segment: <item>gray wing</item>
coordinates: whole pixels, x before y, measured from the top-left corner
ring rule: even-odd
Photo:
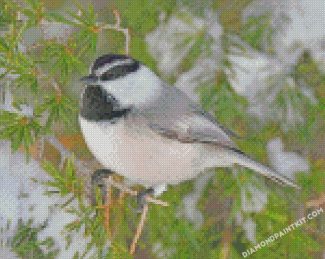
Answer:
[[[192,142],[213,143],[231,148],[235,148],[235,145],[230,138],[231,132],[226,129],[217,122],[212,115],[206,112],[198,105],[190,99],[187,95],[177,88],[173,87],[164,86],[159,98],[150,107],[140,111],[141,115],[145,118],[147,124],[150,128],[164,137],[177,139],[183,142]]]
[[[136,116],[140,124],[144,123],[153,131],[167,138],[176,139],[181,142],[195,142],[215,144],[224,148],[224,151],[227,152],[228,158],[235,163],[254,170],[267,177],[275,181],[286,184],[293,187],[299,188],[293,181],[275,171],[270,168],[255,161],[236,148],[235,144],[230,138],[231,133],[222,126],[209,114],[205,112],[196,104],[188,98],[186,94],[174,87],[164,87],[160,96],[154,104],[149,105],[145,110],[137,111],[140,116]]]

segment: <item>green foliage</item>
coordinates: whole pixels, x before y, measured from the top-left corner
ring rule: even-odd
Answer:
[[[92,236],[91,242],[87,244],[87,248],[85,254],[87,254],[94,245],[98,248],[98,254],[102,254],[108,239],[107,238],[107,233],[104,227],[103,220],[103,216],[96,213],[94,207],[89,206],[85,206],[81,201],[78,208],[67,208],[66,211],[77,216],[78,220],[72,222],[66,225],[66,229],[67,233],[78,232],[82,231],[81,230],[84,226],[84,237]],[[84,256],[86,255],[81,255]]]
[[[22,9],[22,13],[28,17],[27,27],[31,27],[39,25],[45,15],[45,9],[43,4],[42,1],[38,0],[26,0],[25,2],[27,3],[27,7],[23,8]]]
[[[8,81],[12,90],[18,87],[24,88],[26,93],[30,92],[34,95],[43,92],[43,88],[48,88],[52,87],[56,93],[45,98],[45,100],[37,103],[34,111],[35,116],[28,118],[18,114],[10,112],[1,112],[1,138],[6,138],[11,140],[13,149],[16,150],[22,145],[28,150],[29,146],[34,143],[36,137],[46,132],[57,123],[62,121],[67,124],[72,120],[71,116],[76,116],[77,106],[77,102],[66,95],[63,88],[70,80],[73,74],[85,73],[87,65],[80,59],[94,52],[96,45],[98,32],[91,34],[87,30],[96,23],[96,19],[93,8],[83,8],[81,16],[71,14],[71,20],[60,15],[48,12],[43,5],[42,1],[34,0],[28,0],[25,5],[21,6],[17,4],[11,5],[8,1],[2,2],[2,25],[10,24],[0,38],[0,66],[4,68],[1,72],[0,79]],[[60,42],[56,39],[42,40],[25,51],[22,50],[21,43],[25,34],[31,28],[39,28],[44,21],[55,21],[61,23],[68,24],[77,28],[76,32],[64,43]],[[30,103],[35,104],[34,100],[26,99],[26,104]],[[45,126],[42,124],[40,118],[46,118]],[[24,15],[23,19],[17,21],[17,17],[21,17]],[[83,35],[88,33],[89,38],[85,38]],[[15,19],[11,19],[13,15]]]
[[[37,237],[39,232],[43,227],[32,227],[30,222],[28,223],[22,223],[20,224],[16,233],[12,241],[12,248],[15,253],[22,258],[49,259],[56,258],[58,251],[53,248],[53,241],[49,238],[45,240],[40,242]],[[45,249],[48,252],[44,252]]]
[[[48,115],[46,124],[46,128],[50,129],[53,125],[53,124],[58,121],[62,121],[66,124],[64,125],[69,125],[71,122],[71,114],[76,115],[77,109],[76,110],[76,105],[73,100],[70,99],[70,98],[59,93],[57,93],[50,96],[46,97],[44,103],[43,103],[39,105],[35,108],[35,113],[40,115],[46,111],[48,112]]]
[[[98,35],[100,31],[100,28],[97,23],[97,16],[92,5],[89,5],[87,9],[78,4],[79,12],[80,10],[80,15],[78,14],[70,13],[70,16],[76,20],[72,23],[80,29],[75,36],[75,41],[78,45],[80,51],[78,56],[81,57],[89,52],[94,53],[96,49],[98,39]]]
[[[306,174],[302,173],[298,175],[298,180],[303,190],[302,197],[307,200],[309,196],[310,197],[314,197],[313,196],[322,194],[325,190],[325,183],[324,174],[325,170],[320,165],[318,166],[314,165],[311,170],[310,174]]]
[[[131,238],[132,234],[130,230],[129,222],[136,217],[135,210],[128,209],[128,206],[112,206],[110,213],[112,227],[115,234],[113,239],[110,238],[104,223],[105,219],[104,211],[100,208],[102,197],[97,196],[98,206],[87,205],[88,203],[85,199],[84,183],[81,179],[77,177],[73,159],[67,159],[63,170],[59,169],[49,162],[45,162],[43,165],[44,170],[54,179],[43,184],[54,188],[48,192],[48,195],[59,195],[63,197],[67,196],[69,199],[61,207],[68,213],[70,213],[76,216],[77,220],[71,222],[65,226],[65,234],[68,240],[70,234],[82,231],[85,238],[91,236],[91,240],[88,244],[84,254],[75,254],[76,258],[87,258],[89,251],[94,247],[96,247],[98,252],[98,258],[131,258],[129,254],[126,242],[126,238]],[[78,206],[69,206],[70,203],[75,197],[78,201]],[[111,239],[111,244],[107,244],[109,239]],[[72,195],[72,199],[68,197]],[[108,252],[106,251],[109,246]]]
[[[76,255],[76,258],[84,258],[91,248],[95,246],[98,250],[98,254],[101,255],[105,252],[104,249],[108,242],[106,229],[103,222],[104,218],[103,214],[99,209],[98,212],[94,206],[86,205],[85,198],[85,192],[84,188],[85,184],[81,178],[77,177],[74,162],[74,160],[70,158],[65,163],[63,171],[59,169],[49,162],[43,162],[43,169],[51,176],[53,180],[42,183],[53,188],[48,193],[48,195],[59,195],[62,197],[68,197],[68,200],[61,206],[67,213],[71,213],[77,217],[77,220],[71,222],[65,226],[67,239],[69,239],[69,233],[84,231],[83,234],[85,238],[91,236],[91,241],[87,244],[87,248],[84,255]],[[78,200],[78,206],[70,206],[69,204],[74,199]]]
[[[272,253],[272,258],[310,258],[310,252],[312,251],[317,252],[320,248],[320,246],[313,237],[308,234],[305,230],[310,223],[299,227],[293,230],[280,239],[273,242],[266,248],[261,249],[251,257],[254,258],[271,258],[269,253]],[[269,201],[266,209],[261,213],[254,215],[259,231],[257,233],[257,240],[260,242],[266,239],[273,234],[283,230],[286,227],[290,226],[295,220],[289,205],[288,200],[271,192],[269,197]]]
[[[5,28],[9,24],[16,22],[15,15],[15,10],[17,10],[17,5],[14,3],[9,4],[9,1],[1,1],[0,4],[0,27],[1,29]]]
[[[213,3],[213,8],[217,9],[219,11],[220,17],[220,22],[223,26],[226,31],[228,32],[235,33],[239,34],[242,28],[242,26],[241,19],[242,21],[241,13],[244,8],[251,2],[254,0],[215,0]]]
[[[156,64],[153,58],[148,54],[145,39],[146,34],[153,30],[159,23],[159,16],[162,13],[166,14],[167,18],[171,14],[174,9],[176,4],[176,0],[156,0],[152,1],[150,0],[140,1],[138,0],[134,1],[122,0],[120,1],[113,1],[109,3],[109,7],[113,9],[117,8],[121,14],[121,21],[123,26],[129,28],[132,38],[130,48],[132,56],[137,59],[143,62],[147,65],[153,69],[155,69]]]
[[[124,0],[120,1],[116,1],[114,4],[118,10],[123,10],[122,15],[122,19],[123,23],[129,27],[135,35],[140,35],[144,37],[146,33],[154,29],[158,24],[160,12],[166,12],[167,15],[170,14],[175,6],[176,2],[175,0],[156,0],[152,1],[148,0],[140,1],[139,0],[133,1]]]
[[[200,30],[195,33],[189,33],[187,38],[179,44],[178,48],[180,51],[185,47],[192,41],[192,45],[188,53],[181,63],[181,71],[187,71],[192,68],[195,63],[200,56],[202,57],[202,53],[208,57],[208,56],[212,55],[211,47],[214,41],[212,37],[207,34],[207,26],[205,26]],[[196,26],[192,23],[194,23],[193,18],[191,14],[186,12],[181,12],[177,14],[177,18],[182,21],[186,24],[191,25],[194,29]],[[183,37],[182,33],[179,33],[180,36]],[[186,35],[186,33],[183,34]]]
[[[29,146],[34,143],[41,131],[42,127],[39,122],[36,118],[29,117],[21,115],[18,113],[5,111],[1,110],[0,113],[0,139],[11,139],[11,146],[14,151],[18,150],[19,146],[23,146],[27,152],[29,147]]]
[[[74,72],[82,72],[85,68],[85,64],[81,62],[77,55],[76,46],[73,44],[67,44],[65,45],[60,43],[49,41],[44,44],[44,50],[42,57],[51,68],[51,73],[63,83],[66,83],[69,76]]]
[[[303,85],[308,85],[315,95],[316,99],[312,105],[308,105],[305,111],[305,123],[294,129],[289,132],[286,137],[287,139],[287,143],[293,143],[301,149],[306,150],[314,156],[324,152],[318,149],[317,146],[320,145],[322,139],[325,134],[325,100],[324,96],[325,90],[325,75],[319,68],[318,64],[312,59],[310,53],[306,51],[301,56],[293,71],[294,78]],[[317,163],[317,160],[313,162]]]
[[[54,179],[51,181],[49,181],[45,183],[47,185],[56,188],[62,196],[66,196],[71,193],[75,195],[78,198],[80,198],[84,190],[83,191],[83,186],[82,182],[78,179],[74,165],[72,160],[68,159],[66,162],[65,167],[63,172],[54,167],[51,163],[47,162],[43,162],[43,169]]]
[[[194,229],[194,226],[182,218],[177,217],[177,208],[182,205],[181,200],[188,187],[185,185],[172,188],[162,196],[162,199],[168,202],[170,206],[163,208],[154,205],[150,208],[148,224],[149,224],[149,236],[151,244],[161,243],[161,248],[158,249],[157,253],[170,254],[167,258],[198,258],[207,256],[207,251],[204,250],[205,246],[204,247],[205,240],[204,233]]]
[[[16,76],[15,82],[17,86],[30,87],[34,91],[36,91],[38,87],[38,80],[36,76],[37,69],[36,68],[36,63],[32,57],[27,56],[21,52],[19,45],[19,40],[21,40],[22,29],[18,32],[13,30],[12,34],[5,35],[4,37],[0,37],[0,67],[6,68],[0,78],[10,74]]]
[[[235,93],[227,79],[226,75],[222,72],[216,74],[216,85],[211,85],[203,86],[198,89],[199,94],[201,98],[201,102],[204,108],[207,110],[213,111],[218,117],[219,120],[226,125],[234,124],[236,120],[242,118],[246,115],[245,111],[247,102],[243,97],[241,97]]]
[[[23,5],[4,0],[0,4],[0,29],[4,31],[0,38],[0,63],[1,71],[0,80],[8,82],[13,90],[19,87],[36,98],[25,102],[35,104],[33,116],[25,116],[18,112],[0,111],[0,139],[10,139],[14,151],[22,146],[27,150],[38,137],[51,131],[61,122],[70,127],[72,118],[76,116],[77,102],[68,94],[73,80],[86,71],[89,61],[95,57],[102,33],[98,15],[92,5],[86,6],[75,4],[80,13],[62,13],[50,12],[44,7],[43,1],[29,0]],[[310,174],[300,173],[297,179],[302,188],[301,195],[286,189],[281,192],[269,189],[248,169],[239,170],[235,176],[225,169],[218,169],[215,177],[209,184],[199,202],[199,207],[204,216],[204,224],[198,229],[180,214],[184,195],[192,190],[192,182],[187,182],[170,188],[161,198],[171,205],[166,208],[151,204],[143,236],[139,242],[139,249],[161,254],[166,258],[242,258],[241,253],[254,245],[245,236],[243,228],[236,225],[236,217],[240,212],[244,218],[251,218],[257,223],[256,240],[261,241],[295,221],[297,202],[303,202],[324,193],[324,164],[315,159]],[[280,136],[286,140],[294,139],[308,147],[313,139],[319,140],[325,123],[318,123],[325,118],[324,75],[309,55],[304,54],[293,72],[294,79],[309,85],[315,90],[318,99],[316,105],[311,105],[303,94],[290,86],[283,88],[274,103],[284,109],[288,100],[297,109],[307,115],[306,123],[287,133],[283,132],[276,121],[256,130],[246,110],[247,101],[235,93],[222,68],[217,72],[215,82],[200,86],[198,90],[204,108],[215,113],[221,122],[245,136],[237,141],[240,148],[263,162],[267,162],[265,146],[270,139]],[[52,188],[48,195],[59,195],[68,199],[62,208],[78,218],[66,226],[67,240],[70,233],[83,231],[83,236],[91,238],[84,255],[76,254],[74,258],[87,258],[87,253],[93,247],[98,248],[98,258],[129,258],[128,247],[139,218],[135,211],[136,203],[131,197],[118,202],[118,193],[113,192],[113,203],[110,209],[110,234],[105,225],[105,215],[103,209],[88,205],[85,195],[85,182],[77,176],[73,159],[68,159],[62,170],[47,162],[42,166],[53,179],[45,184]],[[110,2],[104,18],[114,23],[113,15],[107,16],[114,7],[121,13],[122,26],[131,29],[131,55],[140,60],[155,70],[156,63],[146,50],[145,35],[159,25],[159,15],[164,12],[166,19],[177,9],[177,0],[135,0],[131,1],[124,0]],[[250,0],[215,1],[214,8],[221,11],[220,18],[226,32],[237,32],[241,38],[258,51],[272,52],[270,41],[273,34],[267,16],[248,18],[247,23],[241,25],[240,12]],[[251,258],[308,258],[324,248],[317,235],[312,235],[304,229],[317,230],[322,222],[315,219],[304,228],[297,229],[254,254]],[[36,235],[41,229],[22,224],[13,241],[14,251],[23,258],[55,258],[57,251],[53,250],[51,240],[39,242]],[[64,41],[56,39],[39,39],[34,46],[22,52],[21,45],[24,36],[31,29],[40,29],[42,20],[72,26],[74,30]],[[251,185],[270,194],[267,207],[257,213],[242,213],[241,208],[241,191]],[[191,68],[202,52],[209,54],[210,41],[202,31],[195,36],[195,43],[182,64],[183,71]],[[124,52],[124,36],[110,30],[107,34],[106,52]],[[225,53],[231,45],[225,36],[223,46]],[[71,206],[71,199],[78,200],[78,206]],[[17,21],[19,13],[25,16],[24,20]],[[40,249],[45,246],[49,249],[47,253]],[[111,243],[107,252],[108,239]],[[182,18],[191,20],[191,16]]]
[[[288,103],[290,103],[291,104],[293,109],[296,110],[307,109],[311,107],[311,103],[309,99],[300,91],[296,88],[294,88],[290,85],[288,85],[284,87],[278,93],[273,103],[274,107],[278,107],[283,110],[288,108],[287,107]]]
[[[325,75],[321,72],[318,65],[312,58],[309,52],[307,51],[303,53],[298,61],[297,65],[295,66],[294,75],[297,79],[302,81],[306,83],[308,85],[314,88],[316,88],[320,86],[325,79]]]
[[[257,50],[262,50],[266,49],[268,51],[272,50],[271,49],[271,43],[272,37],[274,32],[270,25],[270,19],[268,16],[264,15],[262,16],[252,17],[248,17],[247,21],[243,26],[242,30],[241,31],[241,35],[242,39],[248,43],[251,46]]]

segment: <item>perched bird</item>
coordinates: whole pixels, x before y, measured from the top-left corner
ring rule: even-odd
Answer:
[[[134,182],[159,191],[159,186],[172,185],[194,178],[205,169],[219,167],[230,167],[236,164],[253,170],[273,180],[293,187],[297,187],[293,181],[252,159],[239,150],[231,139],[231,131],[222,126],[213,116],[205,111],[178,88],[169,86],[145,65],[126,55],[107,54],[97,58],[91,67],[90,74],[81,80],[86,84],[82,94],[79,120],[82,132],[89,149],[105,169],[97,171],[93,179],[98,180],[111,170]]]

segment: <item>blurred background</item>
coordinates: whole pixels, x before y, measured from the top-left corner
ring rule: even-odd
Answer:
[[[325,130],[325,2],[321,0],[209,0],[200,1],[178,0],[126,0],[66,1],[32,0],[18,1],[0,0],[0,258],[244,258],[325,258]],[[83,87],[78,78],[88,73],[89,66],[95,58],[104,53],[128,54],[146,64],[168,83],[181,89],[215,116],[220,122],[238,135],[234,140],[244,152],[297,182],[302,187],[299,191],[273,183],[244,168],[220,169],[206,173],[193,180],[171,187],[159,198],[170,203],[169,207],[150,205],[148,219],[134,255],[129,255],[128,248],[131,242],[139,219],[135,199],[112,189],[109,219],[105,210],[90,205],[90,173],[99,166],[84,144],[77,121],[79,97]],[[297,222],[301,223],[264,247],[261,242]]]

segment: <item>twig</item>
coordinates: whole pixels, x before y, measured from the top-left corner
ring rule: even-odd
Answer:
[[[323,194],[317,199],[310,200],[306,202],[306,206],[307,208],[316,207],[321,207],[321,205],[325,204],[325,193]]]
[[[317,229],[312,228],[308,226],[304,226],[304,228],[307,232],[311,234],[316,235],[320,238],[325,241],[325,233],[322,232]]]
[[[111,186],[107,186],[108,190],[107,191],[107,205],[105,209],[105,225],[109,236],[111,236],[110,225],[110,209],[112,205],[112,190]],[[109,178],[112,178],[112,176],[109,176]]]
[[[45,140],[53,146],[54,146],[57,151],[59,151],[60,154],[62,159],[61,164],[63,164],[64,157],[65,158],[74,156],[73,155],[73,153],[65,148],[63,144],[54,136],[47,136],[46,135]],[[93,170],[93,169],[88,167],[85,163],[80,160],[76,158],[74,160],[76,168],[78,172],[82,172],[86,175],[90,175]]]
[[[51,85],[57,94],[58,96],[62,96],[62,91],[59,85],[55,79],[53,78],[49,78],[49,76],[39,70],[37,72],[38,78],[39,80],[43,78],[49,80],[50,85]]]
[[[129,188],[126,186],[113,180],[114,179],[105,179],[108,184],[132,196],[137,196],[138,194],[138,192]],[[165,206],[165,207],[170,205],[167,202],[156,199],[150,196],[146,196],[145,200],[149,203],[152,203],[158,205]]]
[[[115,30],[124,34],[125,38],[125,49],[126,55],[129,55],[130,40],[130,36],[129,29],[127,28],[122,28],[121,25],[121,20],[120,13],[117,11],[119,10],[114,9],[113,11],[116,21],[115,25],[107,24],[103,24],[99,27],[102,29],[106,29]]]
[[[136,232],[130,247],[130,254],[133,255],[135,251],[137,243],[141,235],[147,215],[149,207],[147,204],[152,203],[163,206],[168,206],[170,205],[166,202],[147,196],[145,197],[146,202],[143,208],[141,216],[140,221],[137,227]],[[114,181],[111,176],[107,179],[105,179],[108,185],[108,186],[112,186],[118,189],[124,194],[128,194],[132,196],[137,196],[138,192],[133,190],[122,184]]]
[[[130,248],[130,254],[133,255],[135,253],[136,245],[141,235],[144,225],[147,216],[148,210],[148,204],[145,204],[143,208],[140,221],[137,227],[136,233],[133,240],[131,245]]]
[[[124,198],[126,193],[124,191],[120,191],[118,199],[118,204],[122,204]]]
[[[229,258],[230,254],[230,248],[232,240],[231,230],[228,226],[223,233],[222,236],[222,243],[221,256],[219,256],[223,259]]]
[[[113,12],[116,21],[114,25],[105,23],[96,23],[96,31],[97,29],[101,31],[106,29],[110,30],[114,30],[123,33],[125,37],[125,54],[128,55],[129,55],[130,36],[129,30],[130,29],[121,27],[121,18],[120,14],[118,10],[114,9]],[[77,15],[80,16],[82,15],[82,11],[80,10],[79,9]]]
[[[111,186],[107,186],[106,203],[101,206],[97,207],[100,209],[103,209],[104,211],[104,226],[109,237],[111,237],[110,220],[110,209],[112,205],[112,193]],[[110,175],[109,177],[111,177]]]
[[[61,97],[62,95],[62,91],[59,85],[56,80],[53,79],[52,81],[52,85],[55,90],[57,94],[57,95]]]
[[[116,20],[116,27],[120,27],[121,21],[121,19],[119,11],[116,9],[114,9],[113,12],[114,15]]]

